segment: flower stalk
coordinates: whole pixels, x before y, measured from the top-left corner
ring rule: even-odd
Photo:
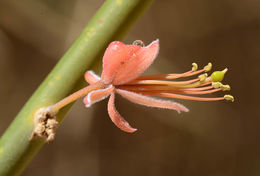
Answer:
[[[107,86],[101,81],[96,83],[85,87],[72,94],[53,105],[48,108],[51,108],[47,111],[53,112],[51,113],[57,114],[59,110],[71,103],[80,98],[85,96],[92,91],[94,91],[99,89],[103,89]]]

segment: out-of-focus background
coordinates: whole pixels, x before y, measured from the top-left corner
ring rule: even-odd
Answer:
[[[160,39],[160,53],[158,58],[147,73],[162,73],[183,72],[189,70],[192,62],[196,62],[202,67],[209,62],[213,62],[213,68],[217,70],[228,67],[229,71],[225,78],[224,83],[230,84],[232,88],[230,93],[236,97],[235,103],[227,102],[205,102],[177,101],[183,103],[190,108],[190,112],[179,114],[173,111],[148,108],[133,104],[118,96],[116,102],[119,111],[129,122],[132,126],[139,129],[135,134],[127,134],[116,128],[109,118],[106,111],[107,100],[97,103],[87,110],[80,101],[75,104],[59,128],[56,140],[44,147],[27,168],[23,175],[30,176],[61,176],[81,175],[102,176],[106,175],[165,176],[171,175],[186,176],[196,175],[205,176],[258,176],[260,172],[260,135],[259,131],[260,117],[258,108],[259,104],[259,90],[260,22],[260,2],[255,0],[240,0],[234,1],[220,0],[216,1],[200,0],[164,0],[155,2],[130,33],[124,41],[131,44],[134,39],[142,39],[146,44],[157,38]],[[0,104],[1,110],[0,135],[6,129],[20,109],[48,73],[78,35],[98,8],[102,5],[103,1],[99,0],[1,0],[0,5]]]

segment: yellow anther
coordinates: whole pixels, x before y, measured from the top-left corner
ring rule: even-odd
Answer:
[[[205,72],[207,72],[211,70],[212,68],[212,63],[207,63],[209,64],[204,67]]]
[[[207,77],[208,76],[207,73],[205,73],[200,75],[199,76],[200,82],[206,81],[205,80]]]
[[[225,95],[224,98],[226,100],[234,102],[234,97],[231,95]]]
[[[217,89],[218,88],[220,88],[224,85],[220,82],[212,82],[212,86]]]
[[[229,91],[231,89],[229,85],[222,85],[221,87],[223,91]]]
[[[192,70],[192,71],[196,71],[198,69],[198,65],[196,63],[192,63],[192,67],[193,65]]]
[[[211,77],[213,82],[221,82],[223,80],[224,76],[228,69],[227,68],[222,71],[216,71],[212,73],[210,77]]]

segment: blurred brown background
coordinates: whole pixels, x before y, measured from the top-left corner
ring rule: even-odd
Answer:
[[[147,73],[183,72],[189,70],[192,62],[197,62],[201,67],[212,61],[214,69],[222,69],[228,67],[229,71],[225,78],[224,83],[230,84],[232,88],[231,94],[237,99],[234,103],[226,102],[204,102],[178,101],[183,103],[192,110],[188,113],[178,114],[172,111],[156,109],[151,109],[133,104],[118,96],[116,103],[119,111],[138,131],[134,134],[127,134],[116,128],[107,115],[106,108],[107,100],[94,105],[90,109],[86,109],[80,101],[75,104],[59,129],[56,140],[52,143],[45,146],[28,167],[23,175],[30,176],[62,176],[81,175],[102,176],[106,175],[165,176],[173,175],[184,176],[198,175],[203,176],[260,176],[260,151],[259,132],[260,118],[258,109],[259,101],[259,90],[260,22],[260,1],[252,0],[220,0],[216,1],[200,0],[157,0],[134,28],[124,41],[130,43],[136,39],[141,39],[148,43],[159,37],[161,47],[159,57]],[[33,92],[85,26],[90,18],[104,1],[98,0],[1,0],[0,5],[0,99],[1,112],[0,133],[3,133],[23,105]]]

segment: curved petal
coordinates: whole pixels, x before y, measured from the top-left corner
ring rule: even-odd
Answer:
[[[101,78],[92,71],[90,70],[91,71],[87,71],[84,76],[85,80],[90,84],[96,83],[97,82],[101,80]]]
[[[146,106],[151,107],[163,108],[168,109],[176,110],[179,114],[182,111],[187,112],[189,111],[186,107],[178,103],[171,101],[167,100],[157,99],[152,97],[146,96],[132,92],[120,89],[116,89],[116,92],[125,98],[134,103],[135,103]]]
[[[115,41],[110,43],[105,52],[103,58],[103,67],[102,76],[101,76],[105,83],[111,83],[117,71],[121,66],[121,64],[123,64],[128,61],[135,52],[141,48],[141,46],[137,45],[126,45],[123,43],[119,41]]]
[[[111,85],[106,88],[104,89],[99,89],[91,92],[85,97],[83,101],[86,107],[89,107],[93,104],[106,98],[107,97],[114,91],[114,87]]]
[[[124,64],[118,69],[113,81],[113,84],[116,85],[120,85],[131,81],[135,79],[145,71],[153,62],[157,56],[159,52],[159,40],[156,40],[152,42],[152,43],[145,47],[142,47],[132,55],[130,59]]]
[[[116,109],[114,101],[115,99],[115,95],[116,94],[112,93],[109,99],[108,104],[108,113],[111,119],[116,126],[122,130],[126,132],[132,133],[136,131],[137,129],[131,127],[127,121],[120,115]]]
[[[108,47],[104,55],[103,60],[103,66],[102,79],[107,83],[112,83],[115,85],[120,85],[135,79],[147,69],[152,63],[156,57],[159,51],[159,40],[155,40],[149,45],[145,47],[142,47],[138,45],[126,45],[121,42],[117,41],[111,43]]]

